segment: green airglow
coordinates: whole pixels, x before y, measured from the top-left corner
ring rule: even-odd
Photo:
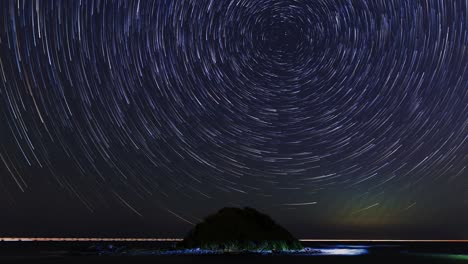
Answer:
[[[468,262],[468,255],[454,254],[449,254],[451,255],[446,255],[447,258],[457,260],[467,260]]]

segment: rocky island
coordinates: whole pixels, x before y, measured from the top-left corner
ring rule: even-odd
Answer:
[[[269,216],[249,207],[241,208],[232,208],[228,207],[220,210],[216,213],[205,218],[204,221],[195,226],[178,246],[184,248],[196,248],[212,250],[221,250],[227,252],[237,251],[262,250],[284,251],[289,250],[299,250],[303,248],[300,242],[284,228],[277,224]]]

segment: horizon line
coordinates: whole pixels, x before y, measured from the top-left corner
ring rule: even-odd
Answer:
[[[0,242],[81,242],[96,242],[103,241],[126,242],[179,242],[183,240],[183,238],[116,238],[104,237],[100,238],[94,237],[0,237]],[[315,239],[303,238],[298,240],[302,242],[387,242],[391,243],[404,242],[412,242],[445,243],[468,243],[468,240],[460,239]]]

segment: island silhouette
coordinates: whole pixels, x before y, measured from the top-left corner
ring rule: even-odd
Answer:
[[[177,246],[184,248],[197,248],[215,250],[231,251],[254,250],[275,250],[279,251],[290,250],[298,250],[303,248],[302,244],[290,233],[284,228],[278,224],[269,216],[249,207],[242,208],[224,207],[216,213],[208,216],[200,223],[195,226]]]

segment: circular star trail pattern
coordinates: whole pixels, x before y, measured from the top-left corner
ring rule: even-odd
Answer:
[[[1,1],[0,31],[0,95],[1,123],[0,159],[2,188],[13,197],[34,188],[37,182],[48,182],[73,194],[93,211],[105,192],[139,215],[138,202],[130,202],[128,196],[151,197],[155,194],[173,201],[183,196],[233,200],[237,197],[269,197],[281,205],[298,206],[321,203],[320,195],[308,196],[304,194],[332,188],[342,190],[354,188],[356,193],[391,186],[411,192],[411,186],[435,182],[440,185],[466,181],[468,158],[468,4],[465,0],[361,1],[320,0],[314,1],[277,0],[202,1]]]

